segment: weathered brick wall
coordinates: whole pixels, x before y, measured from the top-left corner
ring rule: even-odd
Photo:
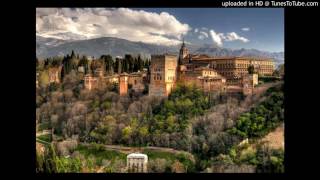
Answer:
[[[149,95],[152,96],[168,96],[174,87],[176,82],[177,74],[177,56],[173,55],[153,55],[151,58],[151,62],[150,71],[151,75],[150,78]]]
[[[128,75],[124,74],[125,75],[120,75],[119,78],[119,84],[120,82],[119,87],[119,92],[120,96],[124,96],[127,95],[128,91]]]

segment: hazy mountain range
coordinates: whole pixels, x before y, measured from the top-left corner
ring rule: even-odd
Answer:
[[[140,42],[136,42],[130,41],[123,39],[111,37],[105,37],[93,39],[83,40],[79,40],[71,39],[65,40],[53,38],[47,38],[36,35],[36,55],[40,58],[44,58],[54,56],[62,56],[68,54],[73,50],[77,53],[84,55],[90,56],[99,57],[104,54],[109,54],[113,56],[123,56],[126,54],[141,54],[148,57],[152,54],[171,53],[178,54],[181,45],[175,46],[164,46]],[[284,52],[272,52],[262,51],[254,49],[234,49],[224,48],[208,44],[202,45],[185,44],[191,53],[198,54],[206,54],[214,56],[244,56],[267,57],[275,59],[275,64],[278,65],[284,63]]]

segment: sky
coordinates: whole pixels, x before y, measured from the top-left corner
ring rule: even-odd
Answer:
[[[273,52],[277,52],[284,51],[284,10],[281,8],[75,8],[37,8],[36,15],[36,34],[42,36],[63,39],[88,39],[102,37],[115,37],[129,40],[162,45],[176,45],[181,43],[183,38],[187,44],[211,44],[222,47],[236,49],[244,48],[251,49],[249,48]]]

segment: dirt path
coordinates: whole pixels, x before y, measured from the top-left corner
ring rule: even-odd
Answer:
[[[186,151],[182,151],[176,150],[172,148],[156,147],[151,146],[147,147],[131,147],[116,145],[104,145],[104,147],[108,150],[113,150],[118,151],[123,153],[128,154],[136,152],[140,152],[145,150],[156,151],[160,151],[165,152],[178,154],[179,153],[186,153]],[[82,144],[87,146],[91,144],[83,143]]]

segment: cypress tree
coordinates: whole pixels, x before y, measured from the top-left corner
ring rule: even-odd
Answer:
[[[83,66],[84,68],[84,72],[85,74],[89,73],[89,69],[88,60],[86,56],[83,56],[79,62],[78,67]]]
[[[105,64],[105,67],[104,67],[107,72],[111,74],[113,74],[114,69],[114,65],[113,60],[111,55],[102,55],[101,58],[101,60],[102,58]]]
[[[74,51],[75,50],[72,50],[71,55],[71,59],[75,59],[76,57]]]
[[[143,69],[144,64],[142,59],[141,58],[139,54],[137,62],[137,66],[138,68],[136,69],[142,71]]]

